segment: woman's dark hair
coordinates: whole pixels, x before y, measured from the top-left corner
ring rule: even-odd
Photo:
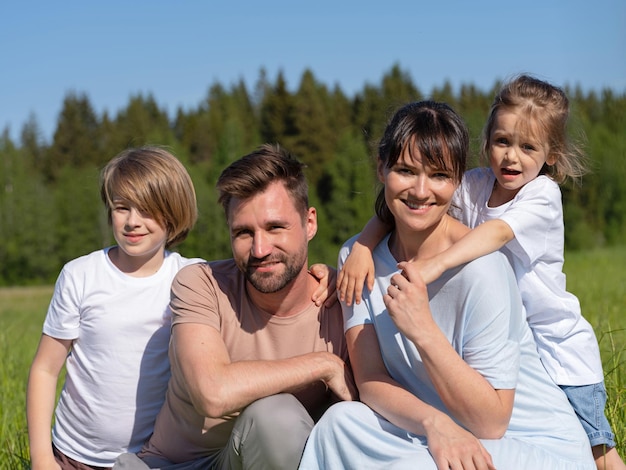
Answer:
[[[378,147],[378,163],[381,168],[390,168],[394,166],[402,154],[406,149],[411,155],[419,154],[426,165],[450,171],[455,182],[459,184],[466,169],[467,158],[469,150],[469,132],[463,120],[451,107],[444,103],[432,101],[421,101],[408,104],[396,111],[386,128]],[[384,186],[378,193],[376,204],[376,212],[379,218],[390,227],[395,227],[395,221],[385,201]]]

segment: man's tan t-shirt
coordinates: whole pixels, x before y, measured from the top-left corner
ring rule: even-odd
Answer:
[[[255,307],[247,296],[244,276],[231,259],[216,262],[195,264],[182,269],[173,281],[171,304],[173,315],[173,325],[184,323],[194,323],[211,326],[219,331],[233,362],[252,360],[269,360],[282,359],[317,351],[329,351],[349,362],[343,329],[343,319],[339,302],[329,309],[315,306],[313,302],[304,310],[288,317],[275,317]],[[140,455],[152,454],[163,457],[174,463],[190,461],[218,452],[226,446],[238,413],[216,419],[202,416],[196,412],[185,389],[179,365],[170,345],[171,376],[165,402],[157,418],[154,433]],[[319,382],[295,394],[312,416],[316,419],[332,401],[333,397],[323,383]]]

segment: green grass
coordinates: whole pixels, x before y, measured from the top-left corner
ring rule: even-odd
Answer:
[[[43,321],[52,292],[52,287],[28,288],[8,288],[0,289],[0,343],[1,365],[0,380],[2,385],[0,399],[0,469],[4,470],[25,469],[30,468],[25,410],[25,393],[28,371],[39,341]]]
[[[608,397],[606,413],[615,435],[618,452],[624,459],[626,452],[626,317],[623,310],[626,306],[626,247],[613,248],[566,254],[565,268],[568,290],[579,297],[583,314],[594,327],[600,347]]]
[[[567,253],[565,267],[568,289],[580,299],[584,315],[594,326],[601,350],[608,394],[607,414],[616,435],[618,452],[623,456],[626,450],[626,317],[622,311],[626,305],[626,246],[578,253]],[[0,343],[1,365],[0,380],[2,385],[0,399],[0,470],[29,469],[28,460],[29,456],[25,412],[25,390],[28,371],[39,340],[42,324],[52,292],[52,287],[38,288],[0,288]]]

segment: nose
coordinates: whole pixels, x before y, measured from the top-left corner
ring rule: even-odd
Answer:
[[[257,259],[261,259],[265,257],[271,253],[271,245],[269,237],[266,233],[260,231],[256,233],[255,232],[254,236],[251,249],[251,255]]]
[[[423,199],[428,197],[430,192],[429,184],[429,180],[428,176],[424,174],[418,175],[415,187],[415,194],[418,199]]]
[[[506,161],[510,163],[513,163],[517,161],[517,149],[513,146],[511,146],[507,148],[504,158],[505,160]]]
[[[127,217],[125,223],[126,226],[131,228],[140,225],[140,219],[141,217],[137,209],[131,207],[128,211]]]

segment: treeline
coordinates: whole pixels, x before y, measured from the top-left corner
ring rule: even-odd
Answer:
[[[480,90],[470,84],[454,90],[449,82],[426,92],[420,89],[397,64],[384,75],[378,85],[367,84],[351,98],[337,86],[329,87],[317,80],[311,70],[305,70],[295,91],[290,91],[282,73],[271,82],[262,69],[252,91],[242,81],[227,88],[218,82],[209,87],[207,97],[193,109],[180,109],[170,117],[151,94],[131,97],[127,106],[114,116],[95,113],[87,94],[74,92],[66,94],[51,143],[43,140],[35,115],[23,125],[18,142],[12,140],[6,128],[0,138],[0,285],[53,282],[64,262],[112,243],[112,238],[98,194],[98,172],[107,161],[126,147],[153,144],[166,146],[187,165],[196,187],[200,210],[197,227],[179,249],[184,255],[216,259],[230,256],[229,239],[221,211],[216,202],[215,181],[223,167],[265,142],[278,142],[307,164],[311,202],[318,209],[319,231],[312,244],[310,260],[335,264],[338,247],[361,228],[372,214],[377,184],[374,173],[375,147],[387,120],[397,107],[409,101],[430,98],[450,103],[465,119],[472,135],[472,166],[478,165],[479,136],[498,83],[490,90]],[[572,102],[571,134],[584,145],[592,171],[577,185],[570,182],[563,186],[566,228],[566,246],[570,250],[622,243],[626,225],[626,96],[610,90],[584,92],[580,88],[566,90]]]

